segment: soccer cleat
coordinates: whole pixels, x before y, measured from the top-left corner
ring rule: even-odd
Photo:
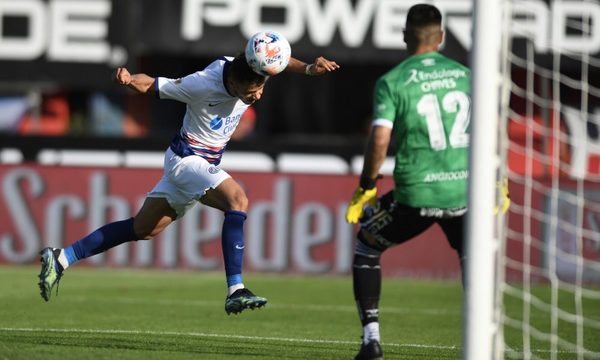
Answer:
[[[267,303],[267,299],[265,298],[254,295],[248,288],[242,288],[237,290],[232,294],[226,298],[225,305],[225,310],[228,315],[232,313],[237,314],[241,312],[245,309],[252,309],[259,308],[263,306]]]
[[[383,359],[383,352],[381,346],[377,340],[371,340],[366,344],[362,343],[359,353],[355,356],[354,360],[376,360]]]
[[[40,261],[42,264],[41,271],[39,275],[39,282],[40,294],[45,301],[49,301],[52,289],[56,286],[56,291],[58,294],[58,285],[63,273],[63,269],[57,260],[61,250],[48,247],[43,249],[40,253],[41,256]]]

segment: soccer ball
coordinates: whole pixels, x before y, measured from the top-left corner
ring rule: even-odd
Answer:
[[[257,73],[266,76],[273,76],[278,74],[284,70],[287,66],[291,55],[291,49],[288,41],[280,33],[273,31],[265,31],[254,34],[249,40],[246,46],[245,54],[248,65]]]

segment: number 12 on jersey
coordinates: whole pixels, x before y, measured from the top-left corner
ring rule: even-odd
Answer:
[[[426,121],[431,148],[436,151],[446,150],[449,142],[451,148],[461,148],[469,146],[469,135],[467,132],[470,120],[470,99],[468,95],[461,91],[452,91],[445,94],[441,100],[441,107],[437,94],[427,94],[421,97],[417,103],[417,112],[424,117]],[[454,114],[454,120],[447,141],[446,138],[443,120],[442,111],[447,114]]]

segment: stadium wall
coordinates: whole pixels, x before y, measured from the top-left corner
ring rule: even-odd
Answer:
[[[38,261],[37,251],[46,246],[65,246],[107,222],[133,216],[140,206],[146,194],[162,174],[161,170],[153,168],[103,167],[26,164],[0,166],[1,199],[0,207],[0,264],[29,264]],[[356,184],[356,177],[352,175],[299,174],[292,172],[230,172],[246,188],[250,203],[249,215],[245,229],[247,239],[244,265],[248,271],[305,273],[312,274],[346,274],[350,272],[355,229],[344,221],[346,203]],[[220,237],[222,214],[218,211],[202,206],[197,206],[153,241],[141,241],[118,247],[101,256],[96,256],[85,261],[87,266],[110,266],[176,268],[212,270],[221,268]],[[436,227],[421,235],[418,239],[386,253],[383,258],[383,269],[387,275],[439,278],[459,278],[458,261],[444,239],[441,230]],[[388,176],[380,185],[381,192],[391,188],[391,180]]]
[[[1,148],[0,156],[0,264],[29,264],[37,261],[37,251],[46,246],[65,246],[107,222],[134,216],[145,196],[162,174],[162,152],[90,150],[40,148],[29,156],[19,148]],[[228,151],[221,165],[245,187],[250,202],[249,217],[245,227],[247,242],[245,266],[248,271],[278,272],[317,274],[349,274],[356,229],[344,221],[345,207],[362,168],[362,156],[347,158],[332,154],[280,153],[275,156],[263,152]],[[204,206],[197,206],[153,241],[142,241],[118,247],[103,256],[97,256],[85,262],[86,266],[108,266],[178,268],[208,270],[221,269],[220,236],[222,213]],[[384,275],[458,279],[460,273],[457,259],[445,240],[442,231],[436,226],[414,240],[386,252],[382,259]],[[507,257],[519,262],[524,251],[518,240],[524,236],[524,222],[530,223],[534,240],[531,250],[533,264],[542,268],[549,262],[549,250],[546,246],[550,223],[535,215],[530,219],[523,210],[525,185],[515,180],[509,184],[513,205],[509,214],[510,238],[516,240],[508,244]],[[523,174],[526,163],[532,163],[536,181],[547,184],[551,174],[558,172],[567,192],[578,184],[567,175],[573,171],[573,166],[563,168],[541,162],[522,152],[512,151],[508,159],[509,169],[513,174]],[[600,227],[600,216],[586,207],[582,229],[587,236],[581,250],[587,259],[600,260],[600,247],[595,239]],[[378,186],[381,194],[392,188],[393,157],[386,159],[381,171],[385,176]],[[575,239],[559,232],[557,242],[561,252],[579,251]],[[593,178],[599,175],[600,155],[589,153],[586,172]],[[560,202],[562,221],[571,222],[579,210],[565,202]],[[575,264],[566,261],[559,264],[560,278],[572,278]],[[541,208],[548,203],[550,194],[537,192],[531,200],[534,208]],[[600,282],[600,272],[591,268],[583,274],[586,281]],[[509,136],[518,144],[521,139],[520,126],[509,126]],[[508,267],[507,278],[521,279],[521,270]],[[591,196],[600,199],[600,187],[590,185]],[[550,146],[543,146],[549,154],[557,150]],[[568,163],[571,157],[569,152],[561,155]]]

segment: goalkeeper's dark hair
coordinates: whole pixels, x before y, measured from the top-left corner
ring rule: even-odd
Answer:
[[[233,60],[230,65],[228,70],[230,75],[234,81],[246,84],[263,84],[266,80],[268,78],[255,72],[252,69],[248,64],[244,53],[239,53]]]
[[[442,17],[441,13],[438,8],[432,5],[428,4],[418,4],[411,7],[408,12],[406,22],[406,30],[418,30],[430,25],[441,25],[442,21]]]

